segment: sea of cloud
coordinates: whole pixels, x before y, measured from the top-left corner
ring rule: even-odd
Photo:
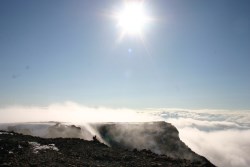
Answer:
[[[212,162],[218,166],[225,167],[246,167],[250,166],[250,111],[237,111],[215,110],[198,110],[176,109],[160,109],[161,116],[165,118],[166,121],[171,123],[176,126],[179,131],[181,140],[185,142],[192,150],[199,154],[204,156]]]
[[[0,108],[0,123],[8,123],[31,122],[40,122],[51,121],[66,122],[70,122],[75,124],[79,124],[89,122],[144,122],[146,121],[159,120],[150,114],[146,114],[145,110],[136,110],[123,108],[119,108],[113,109],[115,108],[97,107],[89,107],[72,102],[66,102],[64,103],[58,103],[52,104],[46,107],[30,106],[13,106],[2,108]]]
[[[138,122],[161,121],[171,122],[179,131],[180,138],[194,151],[199,154],[204,156],[217,166],[226,167],[250,167],[250,111],[209,110],[171,109],[167,108],[155,109],[146,109],[140,110],[121,108],[89,107],[72,102],[67,102],[63,103],[52,104],[46,107],[30,106],[13,106],[0,108],[0,123],[38,122],[51,121],[67,122],[75,124],[86,124],[86,122]]]

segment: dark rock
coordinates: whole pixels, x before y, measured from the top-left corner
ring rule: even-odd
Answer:
[[[175,158],[164,155],[157,155],[148,150],[139,151],[135,149],[131,151],[119,148],[111,148],[99,142],[93,141],[87,141],[75,138],[41,138],[13,133],[13,135],[8,134],[0,135],[0,166],[70,166],[97,166],[101,167],[106,166],[114,167],[119,166],[130,166],[137,167],[141,166],[150,167],[152,166],[161,167],[169,166],[174,167],[213,167],[215,166],[208,161],[201,163],[195,163],[183,158]]]

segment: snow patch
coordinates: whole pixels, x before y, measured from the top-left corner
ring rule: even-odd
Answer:
[[[0,136],[2,134],[6,134],[13,135],[13,133],[4,132],[0,132]]]
[[[33,153],[37,154],[40,150],[50,150],[59,151],[59,149],[54,145],[56,144],[42,145],[36,142],[28,142],[33,148]]]

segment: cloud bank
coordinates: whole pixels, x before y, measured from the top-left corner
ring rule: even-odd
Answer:
[[[180,138],[194,151],[199,154],[204,156],[217,166],[226,167],[250,167],[250,111],[205,110],[173,109],[164,108],[158,109],[152,109],[136,110],[123,108],[117,109],[102,107],[90,107],[71,102],[52,104],[46,107],[28,106],[13,106],[2,108],[0,108],[0,123],[32,122],[53,121],[67,122],[80,125],[89,122],[138,122],[161,121],[169,122],[176,126],[179,131]]]
[[[115,109],[103,107],[89,107],[72,102],[66,102],[62,103],[52,104],[47,107],[28,106],[15,106],[0,108],[0,123],[5,123],[28,122],[35,122],[50,121],[54,121],[69,122],[79,124],[89,122],[143,122],[156,120],[160,119],[155,116],[149,115],[146,111],[142,110],[135,110],[123,108],[119,109]]]
[[[246,167],[250,166],[250,111],[241,111],[209,110],[187,110],[163,109],[160,113],[165,119],[166,121],[171,123],[176,126],[179,131],[181,140],[185,142],[192,150],[199,154],[204,156],[217,166],[226,167]]]

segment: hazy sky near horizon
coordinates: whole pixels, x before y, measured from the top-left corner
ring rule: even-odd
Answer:
[[[19,105],[46,105],[58,102],[73,101],[86,105],[137,108],[157,107],[239,109],[250,109],[250,1],[246,0],[237,1],[233,0],[191,0],[187,1],[175,0],[145,0],[145,11],[155,19],[146,26],[143,32],[144,42],[135,36],[125,36],[122,40],[118,40],[121,30],[117,25],[117,21],[108,14],[123,8],[123,1],[112,0],[90,1],[42,0],[38,1],[28,0],[24,1],[12,0],[0,0],[0,106]]]

